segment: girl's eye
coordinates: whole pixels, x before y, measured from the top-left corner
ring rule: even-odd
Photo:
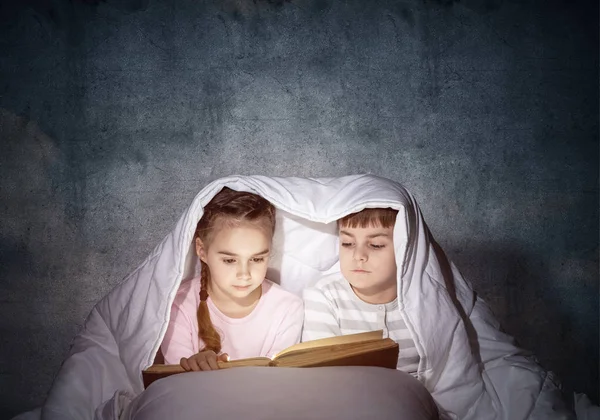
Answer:
[[[381,249],[385,248],[385,245],[373,244],[369,245],[374,249]]]
[[[265,258],[263,257],[255,257],[257,258],[252,258],[252,260],[251,261],[255,263],[260,263],[264,262]]]
[[[226,264],[232,264],[236,262],[236,261],[237,260],[229,258],[231,259],[223,259],[223,262]]]
[[[353,244],[350,242],[342,242],[341,245],[343,247],[351,247]]]

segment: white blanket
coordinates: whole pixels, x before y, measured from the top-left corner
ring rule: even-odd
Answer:
[[[274,242],[275,253],[268,276],[285,288],[298,294],[324,274],[338,271],[337,239],[335,221],[341,217],[368,207],[390,207],[400,210],[393,233],[398,271],[398,291],[399,309],[412,335],[420,356],[418,378],[451,419],[562,419],[575,418],[564,407],[552,375],[541,368],[503,333],[484,302],[476,297],[472,289],[434,241],[412,195],[397,183],[371,175],[359,175],[339,178],[304,179],[296,178],[230,177],[217,180],[205,187],[195,198],[175,227],[140,266],[95,306],[73,343],[70,354],[61,367],[42,412],[43,419],[77,420],[117,418],[134,397],[143,391],[141,370],[151,365],[167,328],[170,307],[180,283],[190,279],[197,273],[197,260],[191,246],[195,227],[202,214],[203,207],[223,186],[256,193],[271,201],[278,209],[278,222]]]

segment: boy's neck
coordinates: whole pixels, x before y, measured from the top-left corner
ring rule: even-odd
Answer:
[[[395,283],[393,285],[383,290],[375,291],[363,290],[359,290],[350,285],[355,295],[361,300],[367,303],[372,304],[386,304],[391,302],[397,298],[397,287]]]

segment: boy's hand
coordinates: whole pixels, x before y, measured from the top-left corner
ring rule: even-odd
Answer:
[[[229,357],[227,354],[223,353],[217,356],[215,352],[211,350],[207,350],[198,353],[188,358],[181,358],[180,365],[187,371],[204,371],[215,370],[220,369],[216,361],[228,361]]]

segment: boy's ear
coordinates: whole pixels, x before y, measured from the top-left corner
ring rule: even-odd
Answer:
[[[201,261],[206,262],[206,253],[204,245],[200,238],[196,238],[195,243],[195,247],[197,256],[199,257]]]

